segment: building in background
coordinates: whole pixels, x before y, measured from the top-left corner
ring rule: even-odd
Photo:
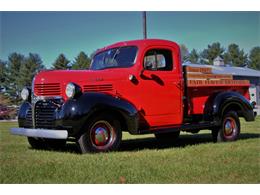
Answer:
[[[213,65],[216,66],[223,66],[224,64],[224,60],[219,56],[217,56],[213,61]]]

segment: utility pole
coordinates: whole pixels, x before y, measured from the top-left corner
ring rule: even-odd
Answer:
[[[142,16],[143,14],[143,38],[146,39],[147,39],[147,31],[146,18],[146,11],[143,11]]]

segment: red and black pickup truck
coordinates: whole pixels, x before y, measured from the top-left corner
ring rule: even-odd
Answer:
[[[174,42],[156,39],[139,40],[122,42],[114,44],[99,50],[94,56],[89,70],[58,70],[44,71],[37,74],[33,80],[31,88],[24,88],[21,94],[24,101],[21,106],[18,117],[19,128],[12,128],[10,133],[27,136],[29,142],[33,148],[52,147],[59,147],[65,144],[67,140],[75,140],[82,153],[110,151],[118,149],[122,138],[122,132],[125,131],[131,134],[154,134],[157,139],[164,141],[172,141],[178,137],[181,131],[196,133],[204,129],[212,131],[213,141],[233,141],[237,139],[240,133],[240,126],[239,117],[244,117],[246,121],[254,121],[253,107],[249,102],[249,82],[245,80],[233,80],[232,75],[218,74],[213,74],[211,68],[203,67],[182,66],[181,61],[180,47]]]

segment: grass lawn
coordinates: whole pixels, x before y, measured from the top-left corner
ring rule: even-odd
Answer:
[[[195,135],[183,133],[177,142],[167,146],[159,144],[155,139],[153,135],[139,136],[132,136],[125,133],[123,136],[123,142],[119,152],[79,155],[75,143],[68,143],[65,149],[61,151],[57,151],[37,150],[31,149],[25,137],[9,135],[9,128],[18,125],[14,122],[0,122],[0,183],[260,183],[260,116],[254,122],[247,123],[241,119],[241,123],[242,132],[238,141],[230,143],[212,143],[210,134],[206,131],[200,134]]]

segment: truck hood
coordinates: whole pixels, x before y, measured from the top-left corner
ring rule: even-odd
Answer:
[[[43,71],[37,74],[34,81],[36,83],[47,83],[60,82],[58,83],[71,82],[79,83],[82,82],[93,82],[106,81],[113,80],[113,81],[121,79],[120,75],[125,75],[121,73],[123,72],[121,71],[117,71],[116,75],[117,75],[115,78],[115,69],[107,69],[105,70],[97,70],[99,71],[91,70],[61,70]]]
[[[86,91],[91,90],[96,91],[100,91],[100,87],[105,87],[106,91],[109,87],[111,93],[112,92],[114,82],[118,82],[120,80],[128,78],[126,72],[121,70],[111,69],[107,69],[105,70],[61,70],[43,71],[37,74],[34,79],[34,85],[33,87],[35,96],[62,96],[66,99],[65,91],[66,85],[70,82],[76,83],[78,85],[82,88],[82,91]]]

